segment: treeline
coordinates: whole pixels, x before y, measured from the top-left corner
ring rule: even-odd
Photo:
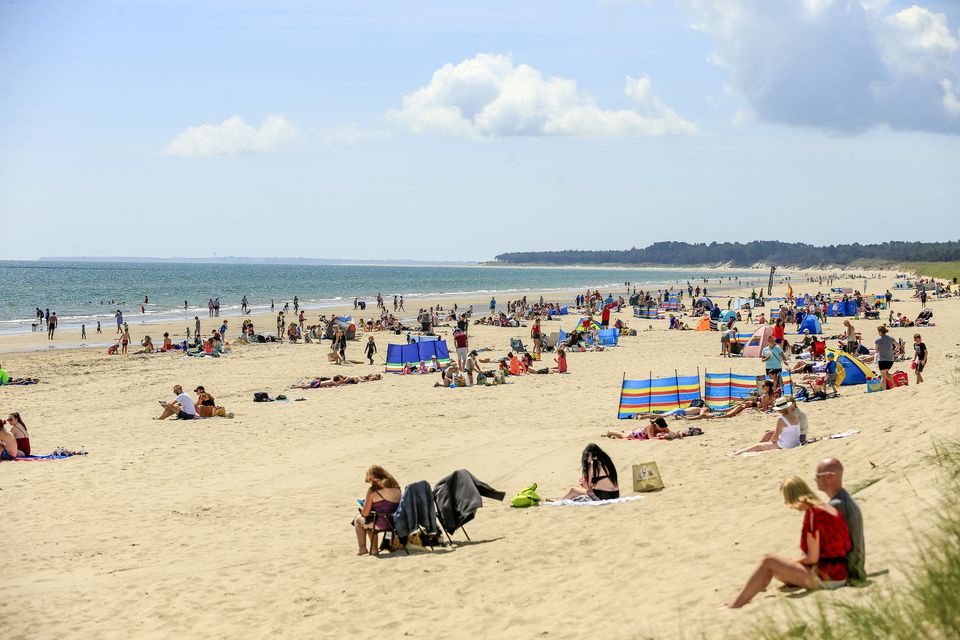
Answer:
[[[882,264],[905,262],[960,261],[960,241],[928,243],[924,242],[893,242],[863,245],[859,244],[819,246],[800,243],[787,243],[776,241],[754,241],[747,243],[713,243],[658,242],[644,248],[599,251],[575,250],[502,253],[494,258],[497,262],[515,264],[605,264],[676,265],[727,264],[744,267],[760,263],[782,266],[809,267],[832,265],[849,265],[855,262]]]

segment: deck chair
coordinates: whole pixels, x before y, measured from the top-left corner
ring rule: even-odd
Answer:
[[[542,339],[541,346],[542,350],[548,351],[553,350],[556,346],[559,340],[560,334],[559,332],[551,332],[549,335]]]
[[[518,338],[512,338],[510,342],[511,350],[516,353],[526,353],[527,351],[526,347],[522,344],[522,339]]]

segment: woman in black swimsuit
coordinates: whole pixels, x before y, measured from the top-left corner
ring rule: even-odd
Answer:
[[[581,473],[580,486],[571,488],[560,500],[572,499],[581,496],[587,496],[594,500],[602,500],[615,499],[620,497],[616,467],[608,455],[596,444],[590,443],[583,451],[581,458]]]

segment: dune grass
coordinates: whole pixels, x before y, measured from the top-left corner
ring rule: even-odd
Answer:
[[[947,280],[952,280],[953,277],[960,277],[960,262],[912,262],[910,263],[901,263],[897,266],[902,270],[912,272],[924,276]]]
[[[943,469],[945,478],[944,490],[934,525],[925,536],[917,541],[918,559],[908,570],[908,582],[896,587],[875,585],[872,592],[862,602],[854,603],[825,600],[813,614],[801,615],[792,612],[784,619],[765,618],[748,636],[771,640],[802,638],[809,640],[835,640],[852,638],[872,640],[899,640],[960,638],[960,441],[936,444],[932,460]]]

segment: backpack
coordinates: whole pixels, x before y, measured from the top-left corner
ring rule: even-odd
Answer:
[[[272,402],[267,392],[254,392],[254,402]]]
[[[511,507],[519,508],[523,508],[540,505],[541,497],[536,493],[537,485],[538,484],[534,483],[520,491],[511,499]]]

